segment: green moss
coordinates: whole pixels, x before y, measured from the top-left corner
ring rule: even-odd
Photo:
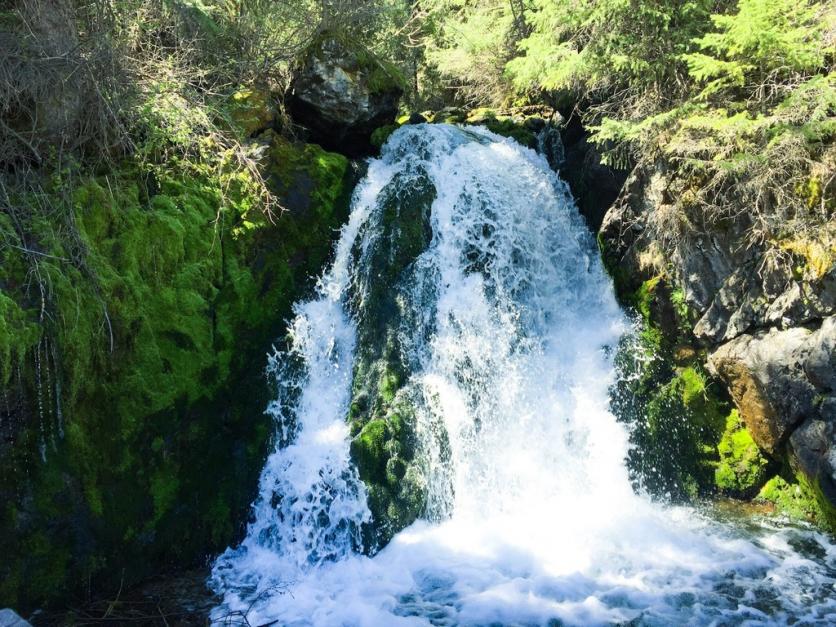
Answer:
[[[386,468],[388,459],[386,443],[392,436],[385,420],[375,419],[366,424],[357,437],[352,440],[351,447],[351,453],[356,463],[361,477],[372,483],[386,483]]]
[[[7,296],[0,290],[0,385],[8,384],[14,367],[20,365],[28,351],[36,344],[40,336],[40,330],[37,324],[30,320],[30,316],[13,300]]]
[[[13,248],[0,250],[0,354],[6,374],[8,363],[20,363],[21,376],[3,392],[20,402],[8,420],[18,428],[13,452],[0,460],[0,502],[6,504],[0,537],[0,604],[26,608],[74,593],[92,577],[101,594],[110,594],[124,573],[126,585],[174,560],[186,567],[227,546],[244,520],[253,496],[240,486],[255,486],[272,428],[263,412],[269,392],[263,381],[264,355],[282,331],[292,303],[303,294],[327,259],[336,231],[347,213],[351,176],[346,158],[274,136],[270,155],[269,182],[287,210],[269,220],[245,180],[208,171],[199,164],[174,162],[148,168],[128,162],[105,177],[80,175],[49,198],[61,211],[27,213],[24,226],[30,245],[39,249],[38,266],[48,297],[43,325],[37,323],[40,301],[28,300],[24,285],[31,261]],[[36,378],[34,346],[39,350],[40,378]],[[8,227],[5,214],[0,214],[0,228]],[[43,572],[43,585],[32,583]]]
[[[150,494],[153,502],[154,512],[154,516],[152,520],[152,524],[158,522],[171,508],[177,499],[180,482],[178,474],[178,467],[164,464],[155,470],[150,481]]]
[[[396,125],[386,125],[376,129],[372,134],[370,140],[372,146],[379,149],[383,146],[391,135],[400,126]]]
[[[476,108],[469,112],[464,120],[460,119],[458,115],[453,114],[448,118],[440,118],[432,121],[444,121],[450,123],[463,121],[472,125],[481,125],[501,136],[512,138],[522,145],[533,149],[537,147],[537,136],[525,122],[525,120],[515,116],[499,114],[496,110],[489,108]]]
[[[738,411],[734,409],[727,417],[725,430],[717,447],[720,458],[715,471],[715,483],[722,492],[734,496],[745,498],[753,496],[761,488],[768,477],[768,460],[763,456],[740,418]]]
[[[409,378],[409,365],[404,362],[400,331],[407,324],[400,290],[418,256],[425,250],[431,239],[430,209],[435,197],[435,190],[426,172],[419,171],[408,177],[397,176],[381,192],[378,206],[380,227],[375,244],[367,253],[365,274],[358,283],[358,292],[353,298],[356,309],[353,313],[358,321],[358,346],[353,379],[352,398],[348,418],[353,439],[351,449],[361,477],[367,486],[373,521],[365,531],[367,548],[372,549],[385,543],[398,531],[415,520],[422,510],[426,492],[415,455],[415,416],[407,394],[402,391]],[[358,247],[353,253],[361,255]]]
[[[776,475],[765,484],[758,494],[758,500],[770,502],[775,506],[778,512],[792,519],[812,522],[831,532],[836,532],[836,510],[822,494],[816,485],[800,473],[794,474],[786,472],[781,475]]]
[[[648,280],[643,282],[632,298],[633,304],[638,312],[641,314],[644,319],[649,320],[651,316],[651,306],[655,296],[655,292],[662,278],[660,274]]]
[[[704,376],[692,368],[685,368],[676,374],[671,380],[652,395],[647,407],[646,453],[654,460],[655,481],[666,486],[666,492],[691,498],[713,490],[713,464],[716,458],[716,445],[723,431],[725,406],[707,390]]]
[[[513,139],[522,145],[531,148],[536,148],[537,144],[536,135],[530,130],[523,125],[516,122],[509,117],[492,118],[488,117],[484,124],[489,130],[499,135]]]
[[[244,136],[248,137],[269,127],[273,123],[274,114],[269,90],[262,88],[248,88],[239,89],[233,93],[230,99],[229,113],[233,122],[241,131]]]

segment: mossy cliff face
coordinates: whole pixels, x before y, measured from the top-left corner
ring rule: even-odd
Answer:
[[[661,161],[637,167],[605,217],[597,239],[621,300],[635,307],[643,321],[638,345],[621,352],[628,373],[640,373],[619,385],[637,391],[637,398],[624,401],[623,388],[616,396],[617,413],[639,423],[634,433],[639,448],[631,453],[638,461],[638,474],[654,492],[678,494],[665,483],[646,479],[648,470],[680,465],[692,456],[683,454],[682,443],[691,451],[703,450],[704,473],[693,466],[677,484],[695,486],[678,492],[684,495],[718,492],[739,498],[761,498],[794,516],[802,512],[825,528],[836,529],[836,488],[833,464],[836,443],[835,356],[836,352],[836,283],[832,258],[822,254],[833,238],[828,229],[818,230],[819,246],[794,246],[794,235],[779,242],[750,242],[751,219],[745,210],[731,216],[706,216],[699,204],[688,204],[699,182],[682,178],[671,164]],[[670,401],[685,384],[672,382],[693,367],[707,384],[704,404],[695,414]],[[667,429],[652,428],[664,414]],[[783,490],[792,491],[792,498],[775,496]],[[656,448],[675,456],[653,455]]]
[[[424,507],[425,487],[416,447],[414,405],[407,382],[412,369],[405,340],[414,330],[407,309],[408,298],[403,290],[415,269],[415,261],[431,241],[430,209],[436,193],[428,174],[419,167],[415,172],[395,176],[382,191],[375,211],[380,213],[368,222],[377,225],[376,230],[365,234],[363,240],[367,245],[357,247],[355,255],[364,257],[359,265],[365,271],[358,279],[352,301],[352,310],[358,325],[358,337],[349,420],[352,437],[351,454],[368,489],[368,501],[373,517],[372,526],[366,530],[366,545],[371,550],[383,545],[398,531],[415,520]]]
[[[626,283],[618,283],[621,299],[637,313],[637,331],[624,339],[616,354],[616,366],[620,374],[612,395],[612,408],[617,417],[630,425],[632,443],[628,463],[634,483],[652,494],[679,501],[705,496],[715,491],[715,470],[720,459],[718,449],[731,407],[720,384],[709,375],[702,366],[702,354],[689,344],[689,311],[679,301],[678,294],[671,289],[669,279],[663,275],[655,275],[630,292]]]
[[[304,292],[327,259],[335,232],[345,217],[352,175],[347,159],[311,145],[294,145],[278,136],[266,136],[265,178],[288,210],[269,218],[259,210],[245,180],[219,181],[208,172],[176,162],[144,169],[128,161],[105,176],[79,176],[71,182],[56,178],[47,191],[61,211],[0,212],[4,245],[0,247],[0,534],[0,604],[24,608],[92,593],[105,594],[153,572],[198,563],[229,544],[242,527],[273,428],[263,411],[267,403],[263,372],[266,351],[281,333],[292,302]],[[20,197],[19,207],[40,199]]]

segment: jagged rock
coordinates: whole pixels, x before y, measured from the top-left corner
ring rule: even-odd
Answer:
[[[8,608],[4,609],[0,609],[0,627],[31,627],[30,623],[22,618],[15,612],[11,609]]]
[[[790,449],[794,464],[813,484],[832,507],[836,509],[836,416],[832,410],[836,407],[831,396],[827,417],[820,419],[810,418],[795,430],[790,438]]]
[[[774,326],[789,328],[819,320],[836,312],[836,267],[817,280],[802,279],[794,276],[791,259],[785,254],[777,255],[765,245],[748,243],[746,234],[751,225],[745,211],[733,218],[713,219],[695,210],[671,209],[672,200],[684,194],[683,182],[676,180],[675,173],[664,161],[638,165],[627,179],[620,195],[604,217],[599,234],[607,267],[621,271],[620,278],[628,282],[628,289],[633,289],[660,269],[648,268],[643,260],[653,248],[664,252],[664,261],[668,263],[684,293],[685,301],[696,315],[693,334],[708,346],[720,344],[746,333]],[[679,234],[658,221],[660,215],[678,211],[678,220],[688,222]]]
[[[628,284],[628,289],[635,289],[645,278],[639,256],[641,251],[649,247],[646,224],[647,216],[664,202],[664,193],[666,168],[662,162],[653,167],[637,167],[626,179],[621,194],[605,214],[598,232],[605,264],[612,272],[617,272]]]
[[[773,329],[753,335],[743,335],[719,348],[709,357],[709,365],[725,380],[747,426],[758,445],[773,454],[779,453],[784,442],[788,440],[787,452],[792,465],[805,476],[832,508],[836,508],[836,395],[836,317],[829,317],[815,331],[800,327],[783,330]]]
[[[803,364],[812,350],[811,330],[799,327],[781,331],[774,329],[752,335],[742,335],[717,349],[709,356],[709,367],[725,381],[746,425],[758,445],[769,453],[775,453],[796,425],[812,414],[816,389],[809,381],[804,372]]]
[[[726,277],[704,314],[696,324],[693,331],[698,338],[708,339],[715,343],[735,338],[749,329],[754,323],[764,304],[761,287],[755,280],[755,269],[748,264],[736,268]],[[687,276],[686,282],[692,294],[695,290],[694,283],[699,284],[699,272],[690,272]],[[706,255],[702,257],[708,267],[720,263],[716,258]]]
[[[820,503],[826,519],[836,521],[836,490],[834,486],[836,415],[836,269],[825,255],[816,257],[789,234],[779,241],[752,241],[752,215],[742,207],[732,215],[706,209],[696,200],[699,181],[685,179],[677,168],[663,159],[639,164],[628,178],[620,195],[604,218],[599,234],[603,258],[612,275],[619,295],[631,304],[643,283],[663,277],[682,292],[695,351],[709,350],[709,369],[723,380],[756,444],[779,462],[788,462],[806,491]],[[666,335],[666,328],[651,318]]]
[[[394,122],[402,92],[402,79],[395,67],[377,58],[367,51],[349,44],[339,38],[324,36],[311,46],[292,82],[289,97],[290,111],[295,121],[307,128],[310,140],[328,149],[354,156],[369,154],[373,149],[370,139],[374,129]]]

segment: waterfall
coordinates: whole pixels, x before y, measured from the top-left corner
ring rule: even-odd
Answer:
[[[633,492],[624,463],[629,435],[608,410],[608,390],[613,381],[612,350],[628,328],[589,234],[566,187],[540,155],[482,129],[420,124],[395,131],[357,190],[330,268],[322,275],[313,299],[297,304],[286,350],[275,353],[269,366],[278,394],[268,410],[276,422],[276,448],[265,464],[246,539],[217,558],[209,584],[224,597],[212,618],[219,624],[364,625],[759,624],[804,620],[823,624],[836,619],[836,546],[814,531],[763,523],[744,526],[716,521],[691,508],[661,506]],[[435,191],[431,214],[432,237],[396,290],[404,322],[399,332],[403,360],[410,365],[406,387],[414,401],[422,486],[426,495],[423,516],[371,557],[362,531],[371,521],[367,491],[351,461],[347,422],[358,339],[356,304],[362,284],[372,281],[363,267],[379,240],[383,191],[417,169],[426,173]]]

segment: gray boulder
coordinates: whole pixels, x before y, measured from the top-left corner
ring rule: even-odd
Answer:
[[[403,78],[394,66],[376,57],[367,51],[348,44],[340,38],[324,36],[310,47],[292,81],[288,100],[293,120],[307,129],[308,139],[328,149],[352,156],[360,156],[372,153],[371,134],[376,128],[393,123],[397,114],[399,100],[403,92]]]
[[[753,438],[760,447],[773,454],[780,452],[785,444],[790,463],[808,479],[832,506],[836,507],[836,395],[836,315],[823,320],[817,329],[798,327],[783,330],[775,329],[742,335],[718,348],[709,356],[709,368],[724,380]]]
[[[759,447],[774,454],[798,424],[813,413],[813,402],[817,392],[815,387],[806,377],[803,366],[812,349],[814,333],[805,328],[799,327],[786,330],[769,329],[752,335],[744,334],[718,348],[709,356],[708,367],[725,381],[746,425]]]

